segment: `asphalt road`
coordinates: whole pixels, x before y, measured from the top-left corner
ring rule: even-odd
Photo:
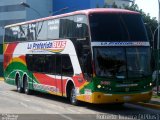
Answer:
[[[160,110],[157,110],[144,107],[127,103],[121,106],[119,105],[96,105],[85,103],[81,103],[80,106],[74,106],[69,103],[66,98],[36,92],[34,94],[30,95],[21,94],[16,91],[16,87],[7,84],[2,81],[0,81],[0,120],[31,120],[93,120],[97,119],[98,120],[118,120],[116,119],[125,120],[139,119],[150,120],[159,120],[160,118]]]

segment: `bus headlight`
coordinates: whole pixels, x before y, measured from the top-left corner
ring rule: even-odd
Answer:
[[[151,86],[152,86],[152,83],[148,84]]]
[[[101,85],[97,85],[97,88],[101,88]]]

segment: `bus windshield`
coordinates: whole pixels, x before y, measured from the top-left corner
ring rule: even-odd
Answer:
[[[96,75],[101,77],[118,78],[123,79],[128,78],[132,78],[145,77],[151,74],[150,61],[150,53],[149,55],[150,49],[147,47],[128,47],[124,48],[120,47],[102,47],[104,48],[99,47],[95,47],[94,50],[95,67]]]
[[[91,33],[92,41],[147,41],[147,37],[141,16],[138,14],[112,14],[96,13],[92,13],[94,14],[90,14],[89,18]]]

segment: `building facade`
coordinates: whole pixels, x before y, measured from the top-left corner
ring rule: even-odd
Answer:
[[[15,23],[22,22],[29,20],[36,19],[41,17],[45,17],[50,15],[53,9],[53,0],[0,0],[0,76],[4,75],[3,74],[3,41],[4,30],[4,26]],[[29,7],[31,8],[26,8],[23,6],[19,4],[22,2],[24,2],[31,6]],[[34,10],[32,9],[36,9],[39,13],[39,14]]]
[[[118,7],[122,7],[123,9],[123,5],[128,5],[133,1],[135,0],[53,0],[53,11],[52,15],[62,14],[65,13],[74,11],[79,10],[87,9],[92,8],[103,7],[112,8],[114,4],[118,6]]]
[[[53,0],[53,13],[52,15],[60,14],[74,11],[79,10],[87,9],[92,8],[96,8],[97,6],[102,7],[104,6],[104,0]]]

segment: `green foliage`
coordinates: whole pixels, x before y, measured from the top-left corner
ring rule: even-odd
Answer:
[[[124,4],[124,9],[126,9],[139,12],[139,14],[140,12],[144,20],[144,24],[145,23],[151,27],[153,31],[154,30],[155,30],[158,24],[158,23],[155,17],[151,18],[150,14],[148,12],[147,15],[144,11],[143,13],[143,10],[139,8],[137,4],[133,4],[130,6],[125,6]]]
[[[118,8],[118,7],[115,2],[114,2],[112,6],[114,8]]]

